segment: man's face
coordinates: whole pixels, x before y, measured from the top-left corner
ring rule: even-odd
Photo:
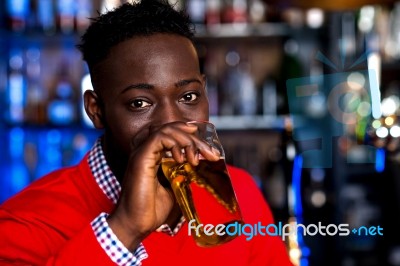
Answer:
[[[208,120],[208,102],[205,89],[205,80],[199,70],[197,54],[191,42],[187,39],[178,35],[166,34],[156,34],[151,36],[134,38],[123,42],[112,48],[108,57],[92,70],[92,80],[102,102],[102,124],[105,128],[105,134],[107,145],[115,145],[107,148],[129,155],[131,143],[135,147],[144,141],[152,131],[166,123],[177,121]]]

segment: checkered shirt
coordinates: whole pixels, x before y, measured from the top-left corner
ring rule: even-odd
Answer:
[[[108,215],[107,213],[102,213],[93,220],[91,224],[94,232],[99,243],[106,253],[116,265],[133,266],[141,265],[142,260],[148,257],[146,250],[142,244],[139,245],[136,250],[132,253],[120,242],[109,226],[106,219]],[[96,182],[105,195],[116,205],[121,191],[121,187],[117,179],[112,172],[106,161],[102,148],[101,142],[101,138],[99,138],[90,151],[88,157],[88,163]],[[166,224],[161,225],[156,231],[168,234],[168,235],[173,236],[180,230],[185,221],[184,217],[181,217],[180,221],[173,230]]]

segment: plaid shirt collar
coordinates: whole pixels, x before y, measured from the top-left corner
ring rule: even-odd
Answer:
[[[120,184],[108,165],[103,152],[101,141],[101,137],[98,138],[93,146],[89,152],[88,161],[89,167],[94,177],[96,182],[105,195],[115,204],[117,203],[121,190]],[[185,221],[184,217],[182,216],[179,222],[173,230],[166,224],[161,225],[156,231],[166,233],[172,236],[176,234],[182,226]]]
[[[111,170],[105,158],[102,147],[101,142],[101,138],[98,138],[94,145],[90,151],[88,157],[88,163],[96,182],[99,186],[105,195],[115,204],[117,203],[121,191],[121,187],[117,179]]]

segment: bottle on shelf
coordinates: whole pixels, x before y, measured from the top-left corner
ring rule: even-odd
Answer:
[[[266,21],[267,7],[266,3],[264,1],[260,0],[249,0],[248,15],[249,22],[255,24],[261,23]]]
[[[37,0],[37,19],[38,27],[46,34],[50,35],[55,33],[56,31],[56,23],[55,14],[56,14],[55,10],[54,1],[52,0]]]
[[[222,11],[222,19],[223,23],[242,24],[244,24],[248,22],[247,9],[247,1],[245,0],[228,0],[230,1],[226,1]]]
[[[10,191],[10,196],[22,190],[25,186],[29,184],[31,180],[30,179],[29,172],[24,161],[24,152],[25,136],[25,132],[21,128],[17,127],[9,130],[9,147],[10,165],[8,169],[10,175],[6,175],[10,181],[9,185]]]
[[[236,114],[241,115],[256,115],[257,111],[257,92],[253,77],[251,76],[250,69],[250,65],[247,61],[243,60],[239,63],[237,72],[239,84],[238,99],[235,106]]]
[[[68,69],[69,65],[67,61],[63,61],[57,75],[57,78],[54,86],[49,93],[51,93],[47,109],[47,113],[48,119],[51,124],[58,125],[70,125],[76,122],[76,105],[74,101],[74,91],[71,79],[69,75]]]
[[[266,115],[277,115],[277,92],[276,83],[277,82],[272,79],[267,79],[264,81],[262,93],[263,93],[263,114]]]
[[[250,72],[250,66],[249,62],[239,55],[239,53],[234,50],[230,50],[226,55],[226,60],[227,68],[222,83],[222,100],[220,109],[221,111],[221,115],[257,115],[257,90],[252,76]]]
[[[36,171],[36,177],[41,177],[50,172],[58,169],[62,167],[62,149],[61,144],[63,137],[62,131],[58,129],[45,129],[38,134],[38,144],[39,142],[38,148],[39,158],[38,165]]]
[[[44,125],[47,121],[46,113],[47,91],[43,86],[41,80],[41,50],[37,47],[29,47],[26,52],[26,71],[27,85],[27,102],[25,110],[26,119],[25,120],[27,123],[35,125]]]
[[[204,25],[205,23],[206,5],[206,1],[202,0],[188,0],[186,3],[186,9],[188,14],[191,19],[192,22],[197,25]]]
[[[207,25],[208,26],[212,26],[219,25],[221,22],[221,0],[206,0],[205,18],[205,22]]]
[[[24,72],[24,63],[23,50],[20,48],[14,48],[10,51],[9,64],[8,63],[9,68],[8,79],[6,92],[7,106],[6,119],[9,123],[14,124],[22,124],[25,119],[24,115],[24,111],[26,103],[27,87],[26,76]]]
[[[224,73],[221,78],[221,95],[220,99],[221,99],[219,111],[221,116],[230,116],[235,114],[235,107],[238,100],[239,87],[238,67],[240,60],[240,55],[236,50],[232,49],[227,52],[225,58],[225,62],[226,64]]]
[[[27,21],[30,11],[30,1],[28,0],[7,0],[6,3],[8,26],[13,32],[22,32],[26,30],[27,25]]]
[[[91,17],[93,6],[92,0],[78,0],[76,3],[77,6],[76,11],[76,28],[78,32],[83,32],[89,26],[90,22],[89,18]]]
[[[74,31],[75,9],[75,1],[73,0],[61,0],[57,1],[57,19],[58,27],[61,32],[61,33],[68,34],[72,33]]]

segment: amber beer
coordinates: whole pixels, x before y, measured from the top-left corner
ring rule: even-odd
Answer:
[[[182,163],[177,163],[173,158],[167,157],[163,158],[161,164],[163,173],[170,183],[175,196],[185,218],[188,222],[194,220],[192,224],[196,227],[201,224],[205,225],[210,224],[216,226],[219,224],[223,224],[227,226],[234,223],[243,223],[240,210],[225,163],[223,150],[216,135],[215,129],[212,124],[204,122],[195,122],[201,124],[198,125],[201,138],[203,133],[209,136],[203,139],[212,146],[220,151],[221,157],[219,161],[208,161],[200,158],[198,166],[194,166],[186,162]],[[215,233],[211,234],[205,234],[202,226],[197,232],[192,229],[191,233],[194,237],[198,245],[203,247],[220,245],[234,239],[237,235],[219,235]],[[202,127],[208,128],[202,131]],[[210,134],[215,135],[210,138]]]

